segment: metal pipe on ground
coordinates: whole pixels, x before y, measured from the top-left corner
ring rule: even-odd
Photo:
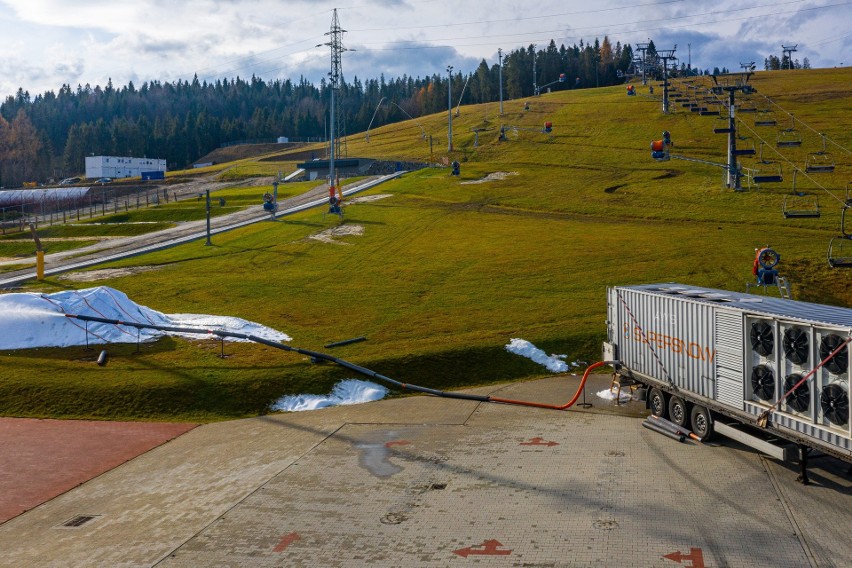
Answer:
[[[666,429],[659,426],[655,422],[650,422],[646,420],[642,422],[643,427],[653,431],[661,434],[672,439],[680,442],[684,442],[686,437],[681,434],[676,433]]]
[[[702,439],[688,429],[678,425],[668,420],[658,416],[650,415],[648,418],[652,423],[671,431],[691,438],[701,443]]]

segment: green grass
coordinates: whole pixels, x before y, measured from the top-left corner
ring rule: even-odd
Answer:
[[[35,257],[36,246],[32,240],[6,240],[0,240],[0,257],[9,258],[20,258]],[[78,248],[96,243],[99,240],[75,240],[73,241],[59,241],[43,242],[43,248],[48,253],[61,252]]]
[[[664,130],[672,132],[676,152],[706,160],[723,161],[724,137],[712,134],[714,119],[681,112],[662,116],[658,103],[641,96],[627,98],[622,87],[561,93],[530,100],[531,111],[522,111],[523,101],[508,101],[504,118],[496,117],[496,104],[464,108],[454,124],[456,153],[432,155],[462,160],[462,175],[455,179],[444,167],[422,170],[369,191],[392,197],[346,207],[345,224],[363,226],[363,236],[343,236],[330,245],[306,237],[338,224],[337,218],[316,210],[214,236],[212,247],[194,243],[114,263],[108,266],[156,265],[160,270],[97,282],[123,290],[135,301],[163,312],[190,312],[240,316],[292,334],[296,346],[322,351],[325,343],[364,335],[367,341],[335,349],[334,354],[400,380],[439,389],[542,376],[542,367],[506,352],[503,345],[520,336],[547,350],[586,360],[596,360],[605,331],[606,286],[669,281],[742,291],[750,279],[754,248],[770,244],[782,253],[781,272],[791,278],[796,299],[852,306],[852,273],[830,270],[824,258],[829,238],[838,232],[840,207],[828,193],[841,195],[851,161],[839,153],[836,173],[799,179],[797,188],[820,193],[825,215],[815,221],[786,221],[781,214],[782,196],[793,189],[789,175],[778,188],[738,193],[721,187],[721,168],[681,161],[658,163],[650,159],[648,144]],[[219,359],[217,343],[167,339],[145,346],[111,346],[110,365],[101,369],[82,348],[34,350],[0,354],[0,413],[9,415],[188,420],[212,420],[264,413],[277,396],[301,392],[327,393],[335,381],[354,375],[332,365],[311,365],[305,358],[258,345],[226,345],[227,359]],[[852,97],[843,90],[851,72],[844,70],[757,74],[758,91],[783,105],[846,148],[852,146],[846,111]],[[369,143],[357,135],[348,142],[350,154],[397,159],[430,158],[418,126],[399,124],[372,129]],[[486,124],[538,128],[547,119],[554,123],[553,137],[529,130],[500,143],[494,131],[482,134],[476,148],[469,128]],[[235,189],[226,201],[252,203],[265,188]],[[418,119],[430,134],[446,136],[445,116]],[[497,171],[518,173],[500,181],[464,185]],[[30,287],[47,292],[68,288],[68,283],[51,280]],[[807,147],[789,159],[802,162]]]

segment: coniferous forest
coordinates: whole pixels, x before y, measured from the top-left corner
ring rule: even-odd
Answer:
[[[254,77],[201,82],[196,78],[191,81],[130,83],[116,88],[111,81],[105,86],[61,86],[58,91],[32,95],[22,89],[0,104],[0,186],[7,188],[19,187],[26,182],[44,182],[82,173],[86,155],[108,155],[165,158],[170,170],[184,168],[216,148],[237,141],[273,141],[277,137],[326,139],[328,83],[313,84],[303,78],[266,81]],[[618,72],[628,72],[633,56],[630,46],[612,45],[606,37],[603,42],[557,47],[553,40],[543,50],[531,46],[508,52],[503,59],[503,97],[507,100],[534,95],[534,85],[549,85],[554,90],[605,86],[624,82]],[[366,130],[375,112],[374,126],[437,112],[447,109],[447,75],[425,77],[402,76],[397,78],[341,79],[336,98],[340,110],[338,132],[342,136]],[[484,61],[471,73],[452,75],[453,106],[462,93],[462,105],[499,100],[499,68]],[[394,104],[378,105],[383,97]],[[567,80],[559,83],[559,75],[564,73]]]

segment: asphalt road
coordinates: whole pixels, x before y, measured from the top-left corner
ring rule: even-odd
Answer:
[[[192,241],[206,238],[206,220],[183,223],[163,231],[130,237],[108,239],[87,247],[45,255],[45,275],[49,276],[96,265],[101,263],[155,251]],[[270,220],[271,216],[259,206],[227,215],[211,218],[211,235],[259,222]],[[328,185],[322,184],[305,193],[280,201],[276,218],[314,207],[327,205]],[[12,288],[37,277],[33,266],[26,269],[6,272],[0,276],[0,288]],[[405,172],[399,172],[386,176],[377,176],[351,184],[343,186],[343,196],[352,195],[398,177]],[[19,259],[5,264],[21,264]]]

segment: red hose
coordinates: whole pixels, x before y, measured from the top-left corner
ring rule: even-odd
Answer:
[[[586,369],[576,392],[572,399],[567,403],[560,406],[527,401],[523,401],[493,397],[489,397],[489,402],[493,402],[516,405],[533,407],[557,410],[566,410],[575,404],[579,398],[583,390],[588,377],[591,371],[602,366],[614,363],[610,361],[601,361],[591,365]]]

